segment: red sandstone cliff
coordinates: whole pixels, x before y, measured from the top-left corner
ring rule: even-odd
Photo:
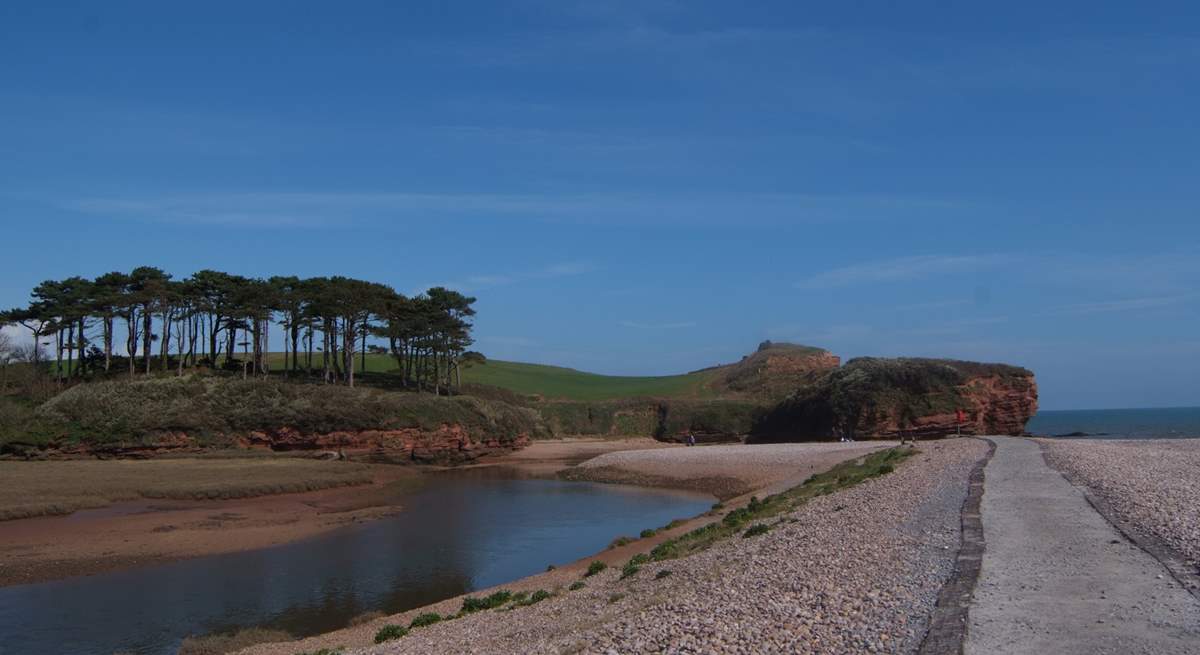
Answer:
[[[936,437],[963,434],[1022,434],[1027,422],[1037,411],[1037,386],[1033,373],[1022,368],[1000,364],[986,364],[953,360],[858,358],[831,372],[816,383],[799,389],[769,412],[756,427],[752,441],[794,441],[837,438],[844,435],[859,438],[896,438],[902,436]]]

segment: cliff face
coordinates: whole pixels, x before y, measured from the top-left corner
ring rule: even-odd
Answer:
[[[856,438],[940,437],[961,434],[1022,434],[1027,421],[1037,411],[1037,387],[1033,373],[1025,369],[1001,364],[984,364],[952,360],[859,358],[830,373],[816,384],[803,388],[771,410],[756,427],[752,441],[792,441],[830,439],[845,435]]]
[[[472,460],[485,454],[518,449],[529,444],[529,435],[520,435],[513,439],[502,440],[492,436],[474,440],[461,425],[444,425],[435,430],[409,429],[341,431],[318,434],[303,434],[288,428],[267,432],[254,432],[239,441],[242,446],[250,448],[265,448],[277,451],[311,450],[341,453],[350,456],[397,461],[408,460],[424,463],[455,463]]]
[[[498,438],[494,436],[472,437],[462,425],[445,425],[433,430],[414,428],[382,430],[340,431],[312,434],[289,428],[266,431],[253,431],[235,438],[208,438],[202,441],[184,432],[161,433],[135,442],[77,443],[59,446],[11,448],[0,452],[0,458],[17,459],[35,459],[90,456],[105,458],[149,458],[166,454],[197,453],[212,449],[231,448],[270,450],[283,452],[306,451],[320,457],[334,458],[340,456],[397,463],[404,462],[450,464],[468,462],[486,454],[511,451],[529,445],[529,436],[524,434],[511,438]]]

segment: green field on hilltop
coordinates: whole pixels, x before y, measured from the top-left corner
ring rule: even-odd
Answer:
[[[546,398],[577,400],[604,400],[645,396],[669,398],[687,397],[696,398],[711,397],[715,394],[704,385],[712,375],[707,371],[669,376],[610,376],[589,373],[562,367],[495,360],[490,360],[485,364],[472,366],[463,370],[463,383],[489,385],[528,395],[540,395]],[[369,373],[394,373],[397,368],[395,359],[389,355],[367,354],[366,369]],[[273,353],[270,357],[272,368],[282,367],[283,354]],[[314,356],[314,364],[320,366],[320,354]],[[361,359],[356,358],[356,367]]]
[[[603,400],[646,396],[661,397],[708,397],[714,395],[705,385],[710,376],[704,372],[667,376],[644,377],[632,376],[611,376],[588,373],[563,367],[491,360],[486,364],[469,368],[464,374],[464,382],[492,385],[525,394],[538,394],[548,398],[559,398],[577,400]]]

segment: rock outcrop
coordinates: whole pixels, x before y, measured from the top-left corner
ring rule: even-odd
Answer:
[[[134,442],[77,442],[66,444],[7,444],[0,451],[0,459],[49,459],[86,457],[140,459],[232,448],[286,452],[301,452],[329,459],[341,458],[398,463],[456,464],[468,462],[486,454],[505,452],[528,446],[530,437],[523,434],[511,439],[492,437],[473,438],[462,425],[444,425],[434,430],[413,428],[382,430],[340,431],[312,434],[289,428],[267,431],[254,431],[242,436],[199,440],[183,432],[162,433]]]
[[[293,429],[285,428],[269,432],[255,431],[240,441],[243,446],[251,448],[264,448],[276,451],[331,451],[350,457],[383,460],[394,462],[408,460],[423,463],[458,463],[475,459],[485,454],[514,450],[529,445],[529,435],[520,435],[513,439],[503,440],[496,438],[473,439],[461,425],[444,425],[433,431],[413,428],[385,430],[341,431],[318,434],[303,434]]]
[[[843,436],[857,438],[943,437],[958,434],[1001,434],[1018,435],[1024,432],[1025,424],[1037,412],[1037,387],[1033,372],[1015,366],[948,360],[905,358],[898,359],[858,358],[831,372],[816,383],[800,389],[769,412],[755,428],[752,440],[762,442],[834,439]]]
[[[779,401],[800,387],[815,383],[830,371],[838,368],[840,359],[828,351],[814,347],[794,344],[765,341],[758,346],[757,350],[737,363],[716,368],[714,377],[708,386],[721,395],[734,395],[749,396],[772,401]]]

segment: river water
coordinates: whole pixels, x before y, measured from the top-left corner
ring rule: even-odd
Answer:
[[[324,536],[267,549],[200,558],[54,582],[0,588],[0,653],[16,655],[111,655],[116,652],[144,655],[173,655],[185,635],[222,632],[255,625],[284,629],[300,637],[344,627],[352,617],[370,611],[397,612],[544,571],[549,564],[563,564],[603,549],[616,535],[630,535],[705,511],[714,500],[704,495],[612,485],[512,478],[492,469],[436,474],[422,490],[404,500],[405,510],[393,517],[342,529]]]

